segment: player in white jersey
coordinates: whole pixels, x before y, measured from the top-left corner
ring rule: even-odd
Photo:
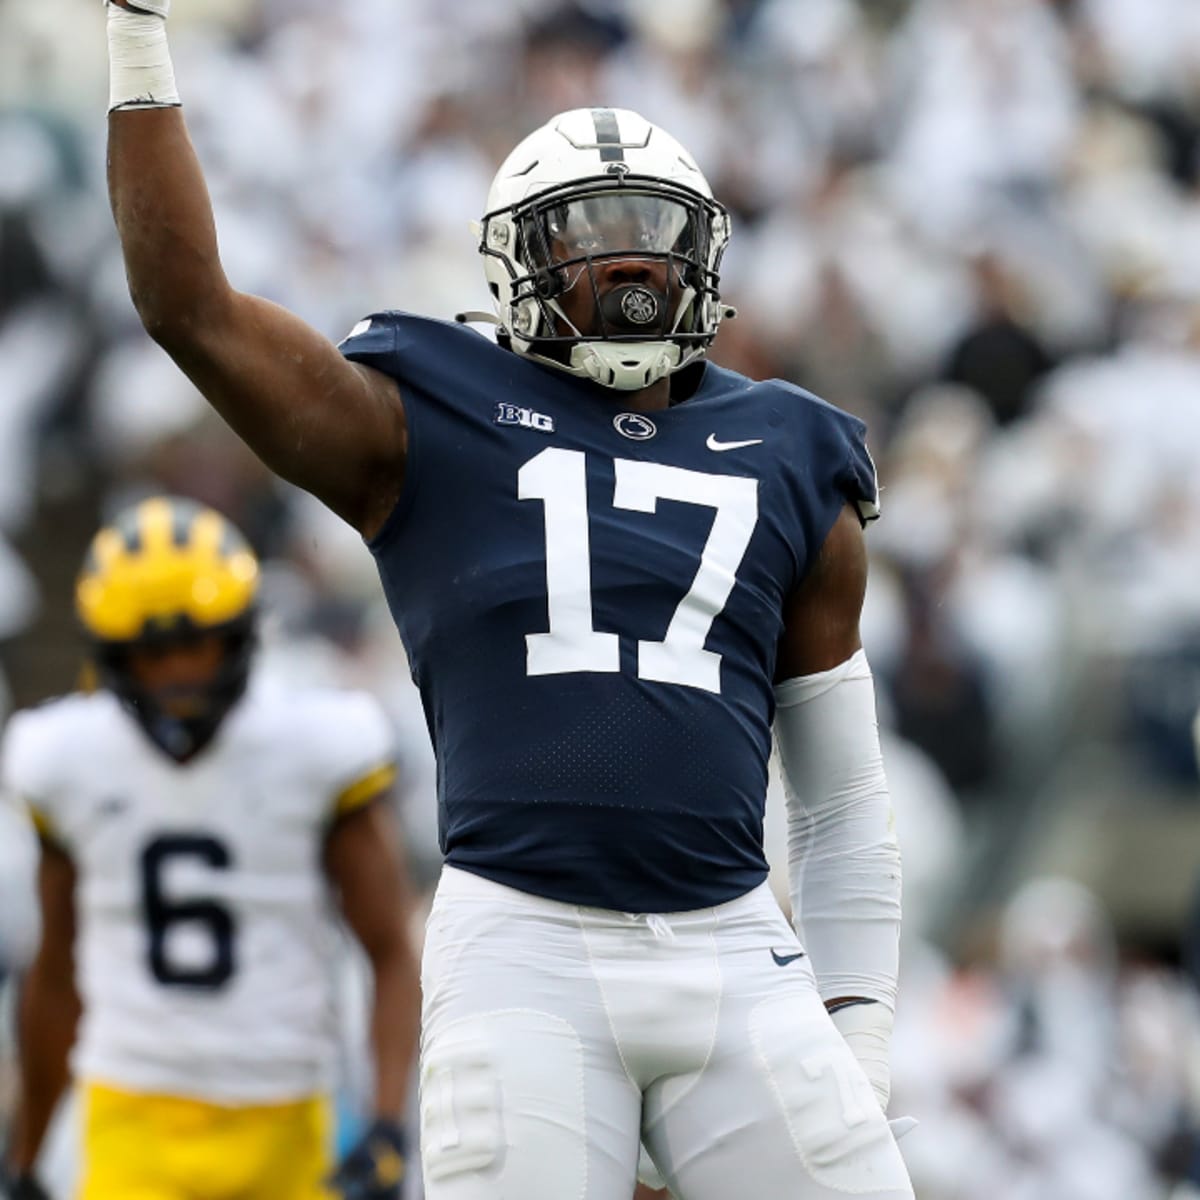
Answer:
[[[374,701],[362,693],[278,688],[250,676],[258,566],[249,546],[220,514],[187,501],[154,497],[127,511],[95,537],[77,587],[77,610],[93,649],[102,689],[61,699],[13,717],[3,748],[3,785],[28,803],[43,841],[39,885],[45,935],[21,1003],[22,1082],[17,1127],[7,1155],[12,1196],[42,1196],[31,1170],[69,1068],[82,1085],[84,1118],[82,1197],[87,1200],[301,1200],[335,1196],[382,1200],[398,1196],[404,1156],[403,1104],[415,1048],[418,999],[415,959],[406,934],[405,886],[384,798],[395,774],[388,725]],[[337,1029],[333,987],[338,908],[368,954],[374,977],[373,1045],[376,1086],[374,1125],[331,1180],[329,1101]]]

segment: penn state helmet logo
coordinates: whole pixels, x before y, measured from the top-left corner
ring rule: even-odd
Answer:
[[[657,320],[659,315],[659,305],[657,297],[644,287],[633,287],[624,291],[621,300],[621,310],[626,319],[633,325],[647,325]]]
[[[655,436],[657,432],[657,427],[649,418],[641,414],[625,412],[617,415],[613,421],[613,425],[617,432],[623,436],[632,440],[646,440]]]

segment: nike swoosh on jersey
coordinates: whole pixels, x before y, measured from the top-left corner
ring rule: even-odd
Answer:
[[[772,947],[771,954],[773,959],[776,964],[780,966],[784,966],[805,956],[805,952],[802,951],[785,955],[779,955]]]
[[[723,442],[718,440],[715,434],[710,434],[706,442],[707,448],[715,452],[721,452],[739,449],[761,444],[764,439],[753,439],[737,441]]]

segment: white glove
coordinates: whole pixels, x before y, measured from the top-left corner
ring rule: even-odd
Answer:
[[[871,1084],[883,1112],[886,1113],[890,1094],[889,1046],[893,1023],[893,1013],[885,1004],[877,1002],[856,1002],[834,1007],[830,1014],[835,1026],[859,1063]]]
[[[154,15],[164,19],[169,15],[170,0],[127,0],[126,5],[114,4],[112,0],[105,0],[106,7],[125,7],[134,12],[142,14]]]

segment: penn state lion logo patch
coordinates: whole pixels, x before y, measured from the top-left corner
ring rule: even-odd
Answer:
[[[617,432],[623,436],[632,440],[647,440],[655,436],[657,432],[657,427],[649,418],[641,414],[625,412],[617,415],[613,421],[613,425]]]

